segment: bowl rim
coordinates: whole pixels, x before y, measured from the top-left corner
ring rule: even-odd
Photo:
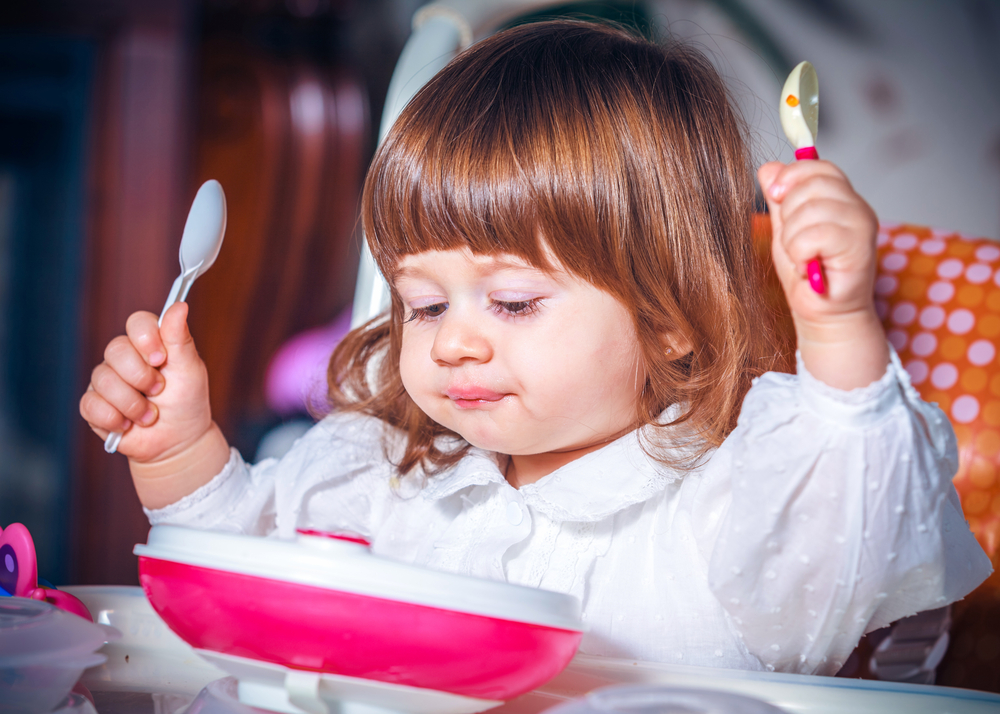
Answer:
[[[146,544],[137,544],[133,552],[139,557],[295,583],[557,629],[584,632],[579,599],[572,595],[431,569],[377,555],[361,544],[299,533],[295,540],[200,530],[172,525],[155,525],[150,531]]]

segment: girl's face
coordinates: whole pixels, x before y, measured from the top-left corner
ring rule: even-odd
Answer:
[[[629,430],[635,424],[637,399],[646,379],[631,315],[614,297],[562,270],[544,272],[511,255],[485,256],[458,249],[420,253],[402,258],[394,283],[405,305],[400,366],[402,382],[411,398],[431,419],[456,432],[476,447],[511,455],[534,455],[594,448]]]

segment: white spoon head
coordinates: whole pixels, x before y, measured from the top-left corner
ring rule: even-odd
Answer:
[[[227,212],[225,196],[220,183],[213,179],[205,182],[200,188],[193,202],[186,221],[179,252],[179,257],[182,274],[198,266],[198,276],[207,271],[215,261],[220,251],[227,223]]]
[[[783,87],[779,107],[779,115],[782,126],[787,138],[796,149],[815,146],[818,129],[819,98],[817,73],[811,63],[804,61],[797,65],[789,75]]]

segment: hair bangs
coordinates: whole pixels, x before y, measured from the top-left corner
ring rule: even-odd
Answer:
[[[376,264],[390,282],[401,257],[422,251],[466,248],[477,254],[510,253],[543,270],[551,267],[552,256],[569,272],[609,290],[608,263],[621,263],[625,253],[615,240],[629,233],[626,207],[635,200],[623,159],[629,149],[621,135],[636,128],[622,126],[616,112],[635,95],[628,79],[596,84],[588,78],[613,66],[605,38],[588,38],[588,26],[567,24],[555,42],[539,41],[522,46],[517,62],[490,42],[475,46],[451,63],[412,99],[377,152],[364,190],[363,223]],[[594,44],[585,63],[567,61],[566,54],[580,58],[578,44],[581,38]],[[632,41],[624,32],[613,32],[618,40]]]
[[[467,249],[476,254],[512,254],[543,270],[551,267],[541,237],[546,231],[532,199],[533,190],[509,131],[495,116],[480,115],[478,121],[463,117],[469,107],[450,107],[438,112],[419,111],[400,118],[403,124],[386,141],[375,159],[374,180],[366,188],[365,230],[377,265],[391,283],[401,257],[425,251]]]

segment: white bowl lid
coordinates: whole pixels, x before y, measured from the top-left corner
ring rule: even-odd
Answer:
[[[571,595],[439,571],[375,555],[363,544],[301,532],[294,541],[263,537],[204,531],[168,525],[157,525],[151,529],[147,543],[135,545],[134,553],[139,556],[319,587],[561,629],[583,631],[580,601]]]

